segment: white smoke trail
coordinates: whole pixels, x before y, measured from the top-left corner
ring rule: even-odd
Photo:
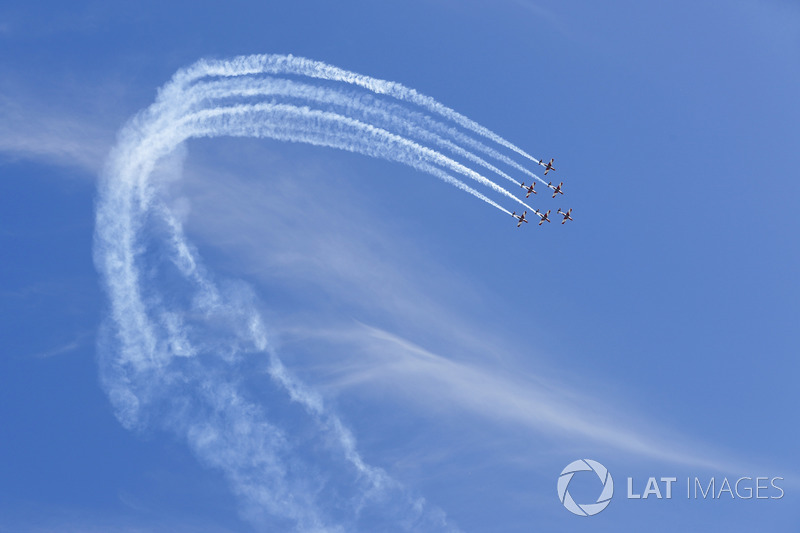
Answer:
[[[277,97],[287,97],[330,106],[340,110],[349,116],[359,116],[363,120],[375,125],[382,125],[403,135],[436,145],[483,167],[519,186],[518,181],[482,158],[454,143],[416,124],[415,121],[426,122],[429,127],[454,137],[480,151],[484,151],[530,175],[535,176],[512,160],[472,139],[453,128],[449,128],[425,115],[414,113],[400,106],[374,99],[366,95],[349,94],[323,87],[314,86],[286,79],[263,78],[261,79],[242,79],[207,82],[192,86],[187,92],[195,103],[204,100],[212,101],[228,99],[235,96],[242,97],[266,96]],[[365,97],[369,97],[369,101],[364,103]]]
[[[528,209],[533,209],[523,201],[478,173],[436,151],[382,129],[334,113],[283,104],[256,104],[224,107],[201,111],[188,115],[185,119],[187,124],[196,121],[195,127],[187,131],[186,138],[192,137],[225,135],[269,138],[332,147],[399,162],[435,176],[480,199],[507,214],[511,214],[507,210],[477,191],[432,165],[439,165],[470,178],[519,203]],[[253,115],[255,119],[239,120],[246,115]]]
[[[256,74],[287,74],[347,83],[365,88],[377,94],[390,96],[402,101],[413,103],[449,119],[464,127],[517,153],[538,164],[543,163],[493,132],[432,99],[398,83],[378,79],[344,70],[321,62],[292,56],[274,55],[261,55],[257,56],[241,56],[230,61],[223,62],[203,59],[174,78],[176,85],[184,86],[208,76],[238,77]],[[539,181],[543,184],[548,184],[545,180],[507,156],[471,138],[454,128],[443,126],[428,116],[424,116],[424,121],[436,131],[446,134],[475,150],[485,153]],[[410,112],[406,118],[416,115],[422,119],[421,115]],[[519,185],[512,177],[508,179]]]
[[[422,94],[399,83],[375,78],[349,71],[318,61],[291,55],[281,55],[266,54],[258,55],[240,56],[227,61],[211,60],[202,60],[174,79],[180,84],[189,83],[206,76],[222,76],[226,77],[259,74],[297,75],[357,85],[378,94],[384,94],[422,107],[513,151],[526,158],[539,164],[539,160],[490,130],[428,96]]]
[[[365,104],[360,96],[339,92],[323,87],[317,87],[289,80],[269,78],[263,79],[245,79],[240,79],[200,83],[187,90],[183,105],[187,108],[202,102],[209,104],[218,101],[224,101],[232,97],[277,96],[289,97],[293,99],[325,104],[341,109],[349,115],[359,115],[372,124],[382,124],[403,135],[407,135],[444,148],[491,171],[519,186],[518,181],[480,157],[456,144],[415,124],[414,119],[425,122],[431,127],[444,132],[515,167],[544,183],[540,178],[509,158],[481,144],[452,128],[448,128],[426,116],[410,112],[403,108],[372,99]],[[519,201],[515,196],[487,181],[479,178],[481,182],[515,201]],[[468,172],[467,176],[474,179],[475,173]],[[453,169],[463,174],[463,169]],[[527,209],[531,207],[521,202]],[[485,201],[485,197],[479,196]]]
[[[474,162],[510,181],[516,185],[520,185],[519,181],[462,147],[441,137],[447,136],[464,146],[487,155],[537,180],[543,184],[548,184],[545,180],[504,154],[472,138],[455,128],[437,121],[431,117],[408,109],[402,106],[373,98],[367,94],[350,94],[283,79],[246,79],[237,78],[233,80],[223,80],[200,83],[187,89],[185,105],[196,104],[204,100],[212,100],[229,98],[233,96],[249,97],[256,96],[289,96],[293,98],[328,104],[342,108],[349,114],[359,114],[372,123],[384,123],[397,131],[418,139],[435,144]]]
[[[398,162],[434,176],[509,214],[507,210],[450,174],[459,174],[529,206],[471,168],[407,137],[444,147],[470,161],[503,175],[479,156],[419,125],[426,122],[376,100],[361,102],[348,93],[286,81],[231,77],[227,81],[192,82],[209,73],[202,62],[179,73],[161,90],[155,103],[137,116],[121,131],[101,181],[96,217],[95,260],[110,298],[110,317],[100,362],[102,379],[120,420],[128,429],[165,428],[184,438],[202,461],[223,472],[251,518],[258,526],[305,531],[329,531],[358,528],[361,507],[380,508],[384,522],[364,527],[383,530],[454,530],[440,511],[413,497],[382,469],[366,464],[358,452],[354,437],[318,395],[291,376],[269,344],[254,292],[241,282],[216,280],[205,268],[197,252],[185,236],[180,220],[162,199],[163,180],[180,174],[183,143],[189,138],[229,136],[258,137],[332,147]],[[295,405],[290,426],[268,418],[257,397],[264,389],[246,386],[250,375],[268,375],[278,387],[269,400]],[[328,444],[323,451],[288,436],[286,427],[296,425],[300,419]],[[336,107],[340,113],[275,101],[247,103],[246,98],[266,95]],[[327,475],[305,457],[317,458],[335,470],[338,484],[320,495],[318,485],[324,485]],[[220,72],[242,74],[246,57],[229,62],[214,62]],[[422,99],[430,109],[439,109],[435,102]]]

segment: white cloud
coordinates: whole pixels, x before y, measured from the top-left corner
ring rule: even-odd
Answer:
[[[63,80],[44,86],[37,80],[23,80],[14,72],[0,73],[0,152],[5,157],[36,160],[56,165],[74,168],[88,174],[93,178],[100,172],[110,149],[116,139],[116,131],[125,118],[126,110],[118,105],[129,91],[123,84],[107,80],[95,86],[84,86]],[[57,85],[58,93],[52,88]]]
[[[69,342],[53,348],[33,354],[29,357],[43,359],[57,356],[72,352],[76,350],[82,346],[85,336],[86,335],[81,335]]]
[[[113,139],[113,134],[99,128],[82,117],[60,116],[54,111],[44,112],[33,103],[22,103],[4,98],[0,102],[0,114],[4,118],[0,123],[0,151],[22,158],[40,159],[60,165],[73,166],[95,175],[99,171]]]

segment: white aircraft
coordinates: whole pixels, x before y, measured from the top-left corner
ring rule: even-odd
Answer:
[[[563,215],[562,225],[568,220],[573,220],[571,216],[570,216],[572,209],[571,207],[567,212],[562,212],[559,207],[557,213]]]
[[[554,190],[553,197],[554,199],[557,194],[561,194],[563,195],[562,187],[564,182],[560,182],[558,186],[554,186],[553,187],[552,182],[549,182],[547,186],[552,189]]]
[[[535,194],[539,194],[534,190],[535,182],[532,182],[530,186],[525,186],[524,182],[522,182],[521,187],[527,191],[526,198],[528,198],[529,197],[531,193]]]
[[[541,159],[538,164],[546,168],[545,169],[544,173],[545,175],[551,170],[555,171],[556,170],[554,166],[553,167],[554,158],[550,158],[552,159],[547,163],[544,163]]]
[[[541,226],[544,221],[551,222],[548,216],[550,212],[550,210],[546,211],[548,212],[543,213],[535,209],[534,213],[539,216],[541,220],[540,219],[539,226],[540,224]]]
[[[528,223],[528,219],[527,221],[526,216],[527,211],[524,211],[523,214],[517,216],[515,212],[511,213],[514,218],[518,219],[518,222],[517,227],[519,228],[523,222]]]

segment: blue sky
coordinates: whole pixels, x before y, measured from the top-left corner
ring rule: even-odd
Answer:
[[[800,520],[796,411],[800,305],[796,167],[800,128],[800,8],[791,1],[667,2],[433,1],[230,3],[223,7],[156,3],[5,3],[0,9],[0,202],[2,350],[0,361],[0,531],[283,531],[304,530],[617,531],[622,525],[667,532],[699,525],[730,530],[795,531]],[[95,262],[95,209],[104,203],[99,185],[119,132],[132,116],[151,105],[174,73],[199,59],[265,53],[303,56],[415,89],[483,125],[540,159],[554,157],[566,194],[553,201],[540,183],[530,205],[542,209],[573,208],[574,222],[516,229],[512,218],[471,196],[406,165],[324,147],[253,138],[192,138],[159,164],[153,176],[159,199],[180,222],[190,247],[228,305],[200,320],[190,312],[161,315],[161,325],[178,324],[198,353],[175,359],[153,375],[108,372],[122,352],[114,340],[110,295]],[[783,477],[784,498],[777,500],[627,500],[626,478],[641,492],[650,477],[695,478]],[[603,462],[614,477],[616,493],[608,509],[590,519],[573,516],[559,503],[555,485],[563,467],[581,457]],[[152,309],[197,309],[192,284],[171,272],[163,226],[145,225],[143,293]],[[288,377],[282,381],[272,358],[241,341],[243,318],[257,316]],[[142,406],[135,421],[120,410],[120,375],[130,380]],[[585,476],[569,488],[576,500],[592,501],[600,484]],[[481,192],[511,211],[521,206],[472,182]]]

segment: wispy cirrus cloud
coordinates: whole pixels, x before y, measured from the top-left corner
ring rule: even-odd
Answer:
[[[72,340],[53,348],[32,354],[29,357],[40,359],[44,359],[54,357],[73,352],[85,345],[85,341],[88,335],[80,335]]]
[[[384,397],[388,393],[422,410],[435,406],[437,411],[465,413],[491,423],[516,427],[518,433],[534,432],[576,438],[618,452],[675,464],[716,469],[722,471],[743,471],[740,462],[671,429],[646,420],[645,413],[593,395],[591,391],[581,392],[551,377],[523,372],[514,373],[499,369],[493,360],[465,361],[431,352],[413,342],[385,330],[358,323],[349,326],[340,324],[330,328],[296,328],[283,332],[286,338],[300,343],[315,340],[336,345],[341,358],[327,364],[317,361],[312,372],[315,384],[339,395],[353,389],[368,389]]]
[[[115,140],[117,127],[125,119],[126,111],[120,104],[129,96],[130,90],[124,82],[109,79],[98,81],[94,86],[68,79],[46,79],[46,83],[35,77],[22,78],[16,71],[0,72],[0,153],[5,158],[29,159],[79,170],[93,178],[98,175]],[[50,77],[59,77],[54,72]]]
[[[40,102],[24,97],[12,98],[6,95],[0,95],[0,151],[12,157],[42,160],[52,164],[74,167],[92,174],[98,173],[113,142],[114,134],[113,129],[107,129],[91,118],[63,110],[53,109],[49,103]]]

